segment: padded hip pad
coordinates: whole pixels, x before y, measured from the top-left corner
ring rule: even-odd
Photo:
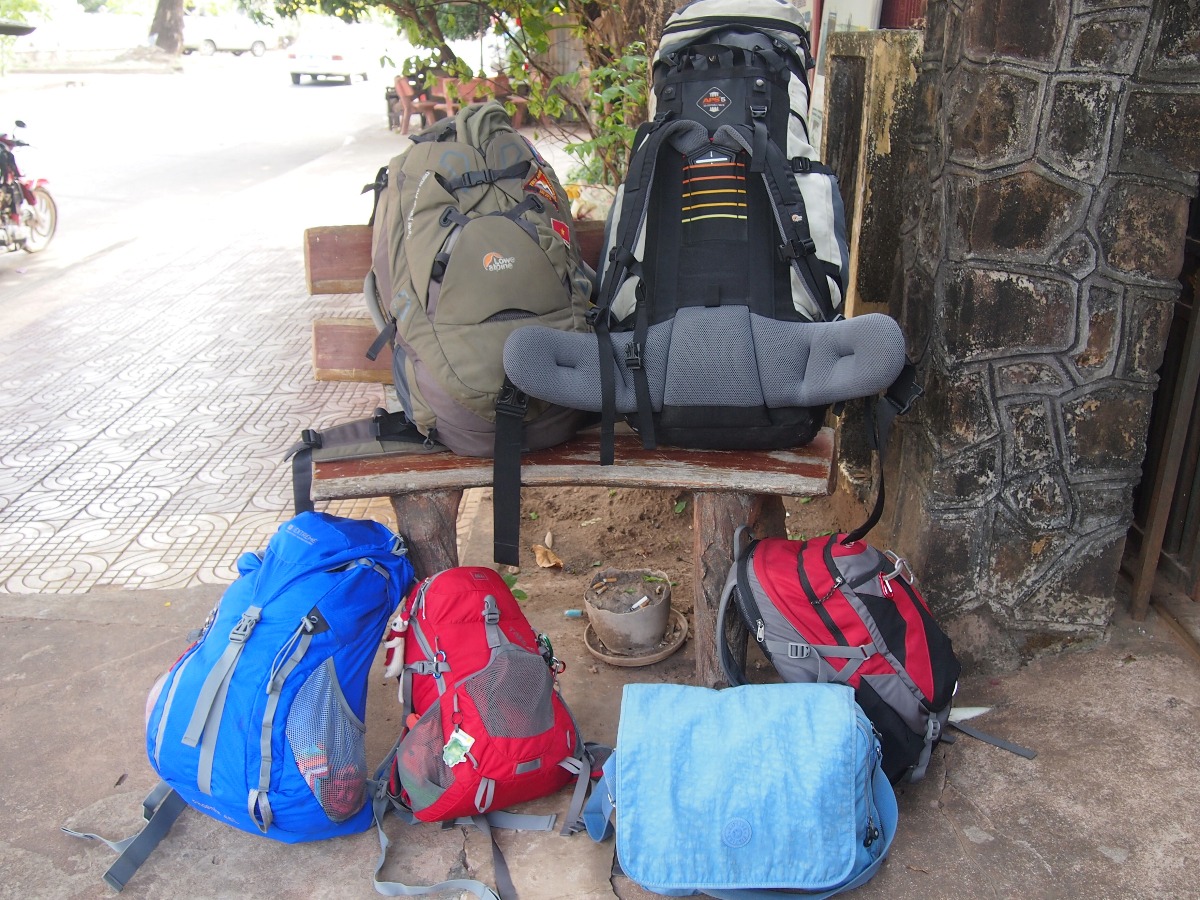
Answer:
[[[770,408],[819,406],[879,393],[894,383],[905,362],[905,342],[898,324],[888,316],[875,313],[829,323],[785,322],[751,314],[746,307],[696,308],[679,309],[673,320],[650,327],[643,354],[654,412],[662,411],[664,401],[673,406],[745,406],[763,404]],[[575,409],[599,413],[602,407],[598,341],[595,335],[563,332],[540,325],[516,329],[504,343],[504,370],[515,385],[530,396]],[[626,349],[634,340],[632,331],[610,334],[616,378],[616,411],[623,414],[637,411],[633,373],[625,364]]]

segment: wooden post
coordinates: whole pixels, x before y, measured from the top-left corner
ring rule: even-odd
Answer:
[[[457,530],[457,516],[462,493],[460,489],[393,495],[389,498],[396,515],[398,531],[406,538],[409,556],[417,578],[422,579],[438,572],[458,565]]]
[[[1197,334],[1200,310],[1193,308],[1190,314],[1182,358],[1183,368],[1177,379],[1165,442],[1161,451],[1153,484],[1148,514],[1134,574],[1130,610],[1132,618],[1139,621],[1144,620],[1148,611],[1182,459],[1200,378],[1200,339]]]
[[[717,654],[715,625],[722,590],[732,562],[734,535],[739,526],[748,525],[756,537],[786,536],[782,497],[734,492],[696,492],[693,497],[694,567],[694,632],[697,685],[711,687],[727,685]],[[727,625],[730,645],[738,662],[745,665],[747,630],[736,614]]]

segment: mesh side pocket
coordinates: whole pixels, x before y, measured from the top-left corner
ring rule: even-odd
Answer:
[[[324,812],[334,822],[346,821],[361,809],[364,801],[367,772],[365,753],[364,725],[349,708],[338,682],[332,659],[329,659],[309,676],[297,694],[287,717],[286,736],[300,772]]]
[[[554,725],[554,711],[552,703],[552,679],[545,661],[538,656],[508,643],[498,650],[485,668],[465,680],[462,687],[478,710],[490,735],[500,737],[529,737],[539,735]]]
[[[453,772],[442,761],[444,742],[441,724],[441,708],[439,700],[431,706],[402,740],[395,759],[396,773],[408,797],[408,803],[415,812],[426,809],[438,800],[454,780]]]

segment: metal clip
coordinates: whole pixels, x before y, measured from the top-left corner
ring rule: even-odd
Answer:
[[[881,573],[881,578],[886,581],[890,581],[901,575],[910,583],[915,583],[915,578],[906,560],[888,549],[884,554],[894,565],[893,570],[889,573]]]

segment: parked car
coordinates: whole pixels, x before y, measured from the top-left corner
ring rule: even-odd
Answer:
[[[258,24],[246,16],[236,14],[213,16],[197,14],[184,16],[184,54],[196,52],[208,57],[217,52],[228,52],[237,57],[248,51],[257,58],[263,56],[267,49],[277,43],[273,30],[268,26]]]
[[[317,33],[302,34],[288,50],[289,70],[293,84],[300,84],[302,76],[306,76],[312,81],[327,79],[339,79],[350,85],[356,75],[364,81],[380,71],[382,51],[351,25]]]

